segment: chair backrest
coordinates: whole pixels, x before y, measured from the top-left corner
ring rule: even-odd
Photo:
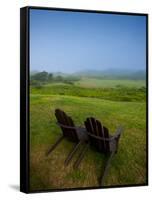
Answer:
[[[87,118],[85,122],[84,121],[85,125],[87,132],[88,132],[92,135],[93,135],[103,138],[103,140],[100,140],[89,135],[90,142],[92,146],[94,146],[97,150],[101,152],[106,153],[110,152],[110,146],[109,141],[105,141],[104,139],[108,139],[110,137],[109,134],[109,130],[101,124],[101,122],[92,117],[88,118]]]
[[[69,128],[70,127],[75,127],[74,123],[71,117],[70,117],[63,111],[59,109],[56,109],[55,111],[55,115],[57,119],[57,123],[58,122],[60,127],[62,130],[63,135],[69,140],[74,142],[78,142],[78,138],[77,133],[75,129]],[[63,127],[64,126],[66,127]]]

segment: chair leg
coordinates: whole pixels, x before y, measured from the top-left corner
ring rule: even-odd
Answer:
[[[85,145],[79,155],[77,160],[76,161],[73,166],[74,169],[77,169],[79,167],[80,163],[84,157],[86,151],[87,151],[89,144],[88,143],[86,144]]]
[[[80,140],[80,142],[76,144],[72,150],[67,157],[64,163],[66,166],[68,165],[71,160],[73,156],[76,152],[78,148],[82,142]]]
[[[58,138],[59,139],[55,142],[56,143],[52,145],[50,149],[46,152],[46,156],[48,156],[55,148],[63,139],[64,137],[62,134],[62,136]]]
[[[103,185],[108,172],[110,165],[112,159],[115,153],[116,152],[112,152],[109,157],[106,163],[103,174],[99,181],[99,183],[102,187]]]

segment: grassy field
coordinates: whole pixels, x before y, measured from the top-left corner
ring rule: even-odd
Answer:
[[[64,96],[64,95],[80,97],[87,97],[103,99],[107,100],[120,101],[145,101],[145,88],[143,87],[138,88],[136,87],[131,87],[133,88],[128,87],[120,86],[116,88],[110,88],[112,87],[106,88],[95,88],[89,87],[91,88],[86,87],[82,87],[68,84],[60,83],[52,83],[54,84],[49,84],[41,87],[39,88],[32,88],[31,91],[32,94],[51,95],[59,94],[60,95]]]
[[[75,84],[75,85],[83,87],[92,88],[110,88],[108,87],[113,88],[121,86],[119,85],[123,86],[133,88],[131,87],[139,88],[145,86],[146,84],[145,80],[121,80],[123,79],[119,80],[120,79],[114,80],[108,80],[92,78],[88,78],[85,77],[81,79],[79,80],[81,81],[77,81]]]
[[[74,170],[72,166],[78,155],[77,153],[68,168],[64,166],[64,161],[69,152],[72,148],[74,144],[65,140],[54,150],[50,156],[45,157],[45,152],[56,140],[61,134],[61,130],[56,124],[56,120],[54,114],[54,110],[59,107],[71,116],[77,125],[82,125],[86,117],[93,116],[102,121],[104,125],[108,127],[112,135],[120,124],[124,126],[124,133],[121,138],[118,152],[112,162],[109,173],[106,179],[105,185],[108,186],[117,185],[144,184],[146,180],[146,115],[145,92],[138,90],[138,88],[133,89],[138,93],[128,93],[127,95],[130,101],[124,100],[115,97],[123,95],[123,93],[119,93],[121,90],[116,90],[114,94],[109,92],[113,91],[110,87],[98,96],[99,88],[84,88],[79,86],[62,84],[62,89],[60,84],[53,84],[51,85],[47,85],[41,88],[32,88],[30,96],[30,186],[31,190],[44,189],[55,189],[85,187],[89,187],[98,186],[97,179],[101,174],[106,158],[92,149],[89,149],[78,170]],[[104,91],[102,87],[99,89]],[[107,91],[107,96],[105,95]]]

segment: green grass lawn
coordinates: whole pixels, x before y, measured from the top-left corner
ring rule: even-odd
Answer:
[[[112,88],[109,86],[108,88],[100,87],[96,88],[90,87],[91,88],[86,87],[82,87],[74,85],[67,84],[61,83],[51,83],[53,84],[48,84],[41,87],[32,87],[31,89],[31,93],[33,94],[50,95],[54,95],[58,94],[64,96],[64,95],[80,97],[86,97],[97,98],[106,100],[119,101],[145,101],[145,96],[146,98],[145,92],[145,88],[141,87],[127,87],[122,85],[118,87],[114,88]],[[111,79],[109,84],[110,85],[111,83]]]
[[[76,84],[74,85],[88,88],[92,87],[93,88],[99,88],[103,87],[107,88],[111,87],[109,88],[114,88],[120,86],[120,85],[123,86],[132,88],[133,87],[139,88],[144,86],[146,85],[146,81],[144,80],[124,80],[120,79],[114,80],[108,80],[92,78],[88,78],[84,77],[85,78],[82,78],[78,81],[74,83]]]
[[[118,153],[115,156],[112,162],[105,184],[106,186],[119,185],[140,184],[144,184],[146,180],[146,105],[144,101],[136,101],[132,102],[122,101],[111,101],[106,99],[86,97],[79,97],[65,94],[60,96],[57,89],[56,93],[38,89],[32,89],[30,97],[30,186],[31,190],[46,189],[52,189],[57,188],[59,189],[66,188],[89,187],[98,186],[97,177],[99,177],[103,168],[105,160],[105,157],[101,154],[89,149],[78,170],[73,169],[72,165],[78,155],[77,153],[68,168],[64,166],[64,160],[73,146],[73,144],[65,140],[54,150],[50,156],[45,157],[45,152],[56,140],[61,134],[61,129],[57,127],[54,112],[57,107],[62,109],[73,118],[74,122],[78,125],[82,124],[86,117],[93,116],[103,122],[103,124],[109,128],[111,133],[115,132],[117,126],[122,125],[124,126],[124,133],[120,140]]]

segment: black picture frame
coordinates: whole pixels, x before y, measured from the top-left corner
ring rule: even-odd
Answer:
[[[42,7],[28,6],[20,9],[20,191],[25,193],[46,192],[62,191],[79,190],[91,189],[112,188],[128,187],[139,186],[148,186],[148,13],[135,13],[125,12],[103,11],[95,10],[73,9],[62,8],[48,7]],[[30,166],[29,153],[30,144],[29,121],[30,116],[29,97],[29,83],[30,79],[29,74],[30,63],[29,61],[30,57],[29,48],[30,44],[29,43],[30,38],[29,31],[29,12],[31,9],[48,10],[66,11],[73,12],[94,13],[98,13],[126,15],[130,15],[145,16],[146,18],[146,162],[146,180],[145,184],[125,185],[108,186],[98,187],[68,188],[70,189],[58,189],[40,190],[30,191],[30,169],[29,164]]]

